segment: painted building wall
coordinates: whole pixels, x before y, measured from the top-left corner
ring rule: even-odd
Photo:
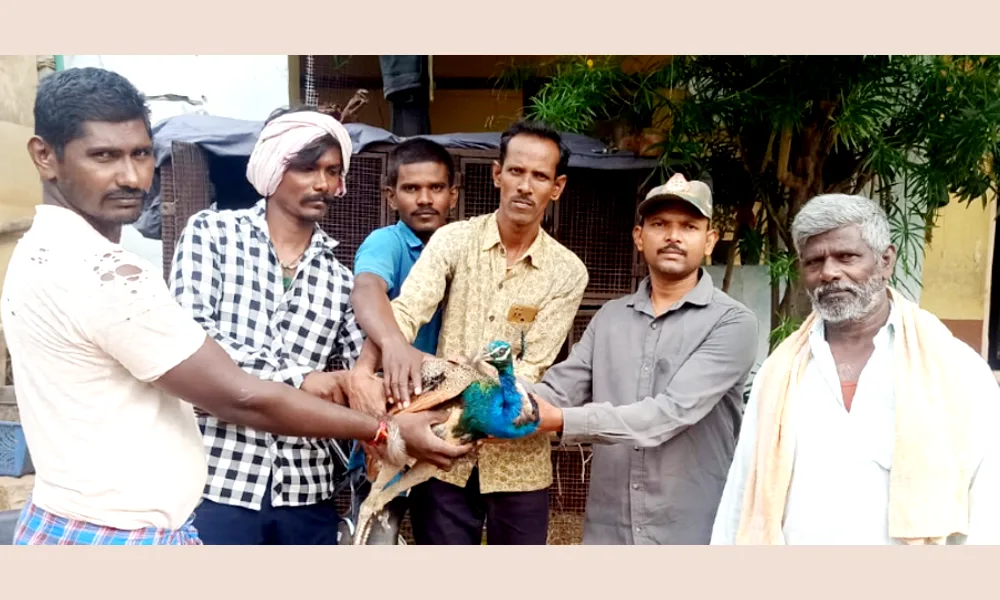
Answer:
[[[8,223],[33,216],[35,207],[41,200],[41,185],[36,171],[27,153],[26,145],[33,133],[33,107],[38,78],[37,56],[33,55],[16,55],[12,56],[0,56],[0,223]],[[21,236],[20,231],[7,234],[0,234],[0,293],[9,260],[15,244]]]
[[[991,240],[997,204],[992,200],[985,208],[980,200],[967,205],[953,201],[941,211],[929,245],[927,245],[923,268],[923,287],[920,305],[940,318],[955,334],[980,352],[984,352],[983,327],[987,312],[987,284],[991,267]]]

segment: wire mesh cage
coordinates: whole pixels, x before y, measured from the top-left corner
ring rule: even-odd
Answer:
[[[198,145],[182,142],[173,142],[171,149],[171,158],[160,168],[161,204],[164,275],[168,279],[177,239],[191,215],[207,208],[216,200],[218,208],[244,208],[250,206],[259,199],[253,191],[242,189],[235,196],[228,185],[220,191],[220,186],[214,186],[210,159]],[[320,227],[339,243],[333,251],[338,261],[352,269],[356,250],[371,231],[385,224],[385,211],[381,186],[386,164],[386,154],[364,152],[353,155],[346,182],[347,194],[335,203],[320,222]],[[240,167],[245,169],[245,159]]]
[[[338,260],[348,268],[353,268],[355,253],[369,233],[383,225],[385,219],[381,186],[386,160],[385,154],[362,153],[352,157],[346,180],[346,195],[332,204],[320,223],[321,228],[339,243],[333,251]]]
[[[500,195],[493,182],[493,160],[471,157],[460,157],[459,168],[463,176],[463,187],[460,193],[459,208],[460,219],[465,219],[491,213],[498,209],[500,204]]]
[[[211,182],[207,157],[200,147],[195,144],[183,142],[173,142],[171,146],[171,159],[160,169],[161,203],[161,236],[163,243],[163,259],[164,277],[168,282],[176,243],[189,218],[199,211],[209,207],[211,203]]]
[[[588,268],[589,281],[584,300],[585,305],[595,304],[630,293],[635,289],[633,270],[636,253],[632,238],[632,231],[641,185],[646,176],[645,172],[628,171],[612,172],[571,168],[565,191],[555,206],[555,238],[581,258]]]
[[[648,172],[632,170],[616,171],[573,168],[561,200],[551,205],[542,227],[581,258],[589,270],[590,282],[583,303],[557,361],[562,359],[580,338],[599,307],[609,299],[633,292],[644,271],[631,239],[635,208]],[[190,216],[216,201],[219,206],[238,208],[256,201],[254,194],[228,192],[229,184],[212,173],[218,163],[194,144],[173,142],[170,160],[160,168],[164,276],[168,277],[177,238]],[[333,205],[319,225],[339,243],[335,251],[338,260],[351,269],[356,250],[371,230],[394,223],[398,217],[388,205],[383,194],[389,145],[377,144],[353,156],[347,180],[347,196]],[[553,447],[554,482],[550,490],[549,544],[580,543],[590,470],[590,451],[589,447]],[[500,206],[499,190],[493,185],[492,168],[496,153],[479,149],[451,148],[460,190],[458,206],[449,214],[449,220],[463,219],[492,212]],[[402,523],[401,534],[412,544],[411,528],[408,517]],[[337,497],[339,510],[348,510],[350,498]]]
[[[548,545],[578,544],[582,541],[584,517],[590,480],[590,462],[592,454],[589,445],[555,446],[552,453],[553,469],[553,483],[549,490],[549,518]]]

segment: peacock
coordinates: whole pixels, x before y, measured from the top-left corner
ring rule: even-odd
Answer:
[[[464,444],[487,438],[516,439],[536,433],[539,425],[538,406],[517,381],[514,375],[511,345],[504,341],[492,341],[475,356],[468,360],[429,358],[422,365],[422,394],[414,397],[406,408],[393,408],[390,414],[409,413],[428,410],[444,410],[449,412],[448,420],[433,427],[434,434],[451,443]],[[366,543],[375,518],[386,518],[383,508],[397,495],[431,478],[438,469],[435,465],[408,458],[401,464],[391,464],[368,453],[369,477],[374,479],[370,492],[360,508],[354,544],[361,545]]]

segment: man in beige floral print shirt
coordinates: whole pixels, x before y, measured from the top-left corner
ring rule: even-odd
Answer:
[[[355,378],[371,377],[381,359],[386,395],[406,404],[411,393],[419,393],[420,365],[424,355],[410,345],[419,328],[429,321],[443,302],[443,319],[438,348],[439,356],[470,355],[495,338],[510,342],[518,359],[514,364],[517,376],[536,383],[556,357],[570,329],[588,283],[587,269],[579,258],[540,228],[548,203],[558,200],[565,186],[569,154],[558,133],[538,123],[519,122],[501,135],[500,156],[493,168],[494,183],[500,190],[500,208],[494,213],[447,225],[433,235],[392,304],[398,328],[383,336],[370,333],[354,373]],[[546,544],[549,488],[552,482],[550,439],[542,434],[518,440],[488,440],[474,457],[467,458],[409,493],[414,537],[418,544],[479,544],[485,520],[489,544]]]

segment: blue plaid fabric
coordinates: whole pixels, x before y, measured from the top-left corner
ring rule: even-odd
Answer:
[[[13,545],[202,545],[197,533],[192,524],[194,515],[178,530],[164,530],[153,528],[146,528],[134,530],[122,530],[60,517],[38,507],[29,501],[22,510],[16,527]]]

